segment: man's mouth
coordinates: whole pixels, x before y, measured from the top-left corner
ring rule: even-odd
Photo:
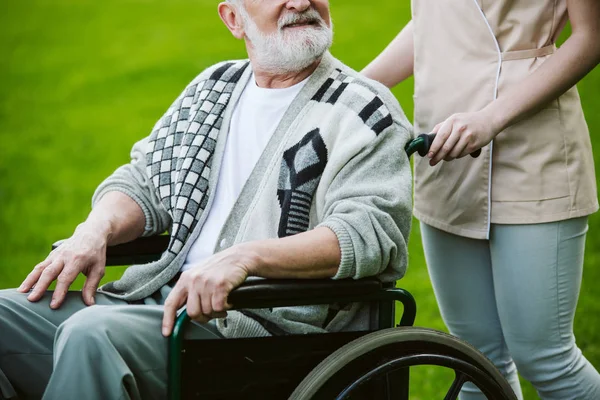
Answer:
[[[309,26],[316,26],[320,23],[316,20],[305,20],[301,21],[295,22],[291,24],[284,25],[283,28],[293,28]]]

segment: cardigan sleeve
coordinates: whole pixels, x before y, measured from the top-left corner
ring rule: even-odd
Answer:
[[[115,172],[102,182],[96,190],[91,201],[93,206],[107,193],[113,191],[118,191],[127,195],[131,198],[139,205],[143,212],[145,217],[145,226],[143,236],[149,236],[159,234],[163,232],[169,228],[171,223],[171,217],[158,197],[155,187],[151,180],[148,176],[146,168],[146,150],[148,137],[134,144],[131,153],[131,162],[118,168]]]
[[[407,245],[412,219],[412,181],[409,160],[404,150],[404,146],[411,137],[408,123],[395,122],[350,157],[345,164],[337,173],[327,190],[323,219],[319,226],[325,226],[332,230],[338,238],[341,251],[341,261],[335,279],[352,278],[357,279],[376,275],[387,281],[397,280],[404,275],[407,265]]]

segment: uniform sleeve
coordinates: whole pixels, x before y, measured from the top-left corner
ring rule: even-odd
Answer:
[[[333,179],[327,192],[323,219],[319,226],[325,226],[332,230],[338,238],[341,250],[341,261],[335,279],[351,278],[358,279],[370,276],[378,276],[387,281],[397,280],[404,275],[407,264],[407,245],[412,219],[412,181],[409,160],[404,150],[405,145],[411,136],[409,129],[403,124],[396,121],[346,162]]]

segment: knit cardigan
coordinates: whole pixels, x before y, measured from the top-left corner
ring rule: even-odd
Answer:
[[[393,281],[403,277],[407,263],[407,243],[411,221],[412,193],[409,161],[403,148],[411,136],[411,127],[393,95],[383,86],[360,75],[326,52],[318,67],[289,107],[242,190],[217,240],[216,253],[241,242],[289,236],[321,226],[329,227],[337,236],[341,251],[341,261],[335,279],[377,276],[384,281]],[[145,236],[169,231],[171,243],[158,261],[129,267],[120,280],[106,284],[100,290],[109,295],[128,301],[142,300],[158,291],[178,273],[208,214],[218,178],[232,112],[251,74],[249,60],[223,62],[206,70],[193,80],[158,122],[149,136],[134,145],[130,163],[119,168],[99,186],[93,198],[93,205],[107,192],[118,191],[127,194],[141,207],[145,216]],[[226,319],[218,321],[219,330],[227,337],[264,336],[273,331],[264,328],[270,324],[287,333],[304,333],[342,330],[356,325],[361,305],[344,305],[292,307],[231,312]]]

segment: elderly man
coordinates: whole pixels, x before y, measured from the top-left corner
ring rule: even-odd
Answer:
[[[95,192],[91,214],[67,242],[36,266],[18,290],[0,290],[0,388],[5,397],[72,399],[165,398],[167,341],[177,310],[183,306],[198,323],[191,333],[199,338],[245,337],[287,333],[308,333],[352,329],[360,318],[360,304],[334,310],[321,306],[227,312],[229,292],[248,278],[360,278],[373,275],[390,282],[402,277],[407,263],[406,243],[411,221],[411,183],[409,163],[403,149],[410,136],[408,122],[390,92],[346,67],[328,53],[332,35],[328,0],[231,0],[218,5],[219,16],[236,38],[245,40],[249,59],[219,63],[196,77],[154,127],[151,135],[133,146],[131,163],[117,169]],[[97,288],[103,273],[106,247],[169,230],[171,244],[158,262],[128,268],[121,280]],[[88,276],[82,292],[69,292],[69,286],[80,273]],[[47,290],[52,281],[58,281],[53,292]]]

